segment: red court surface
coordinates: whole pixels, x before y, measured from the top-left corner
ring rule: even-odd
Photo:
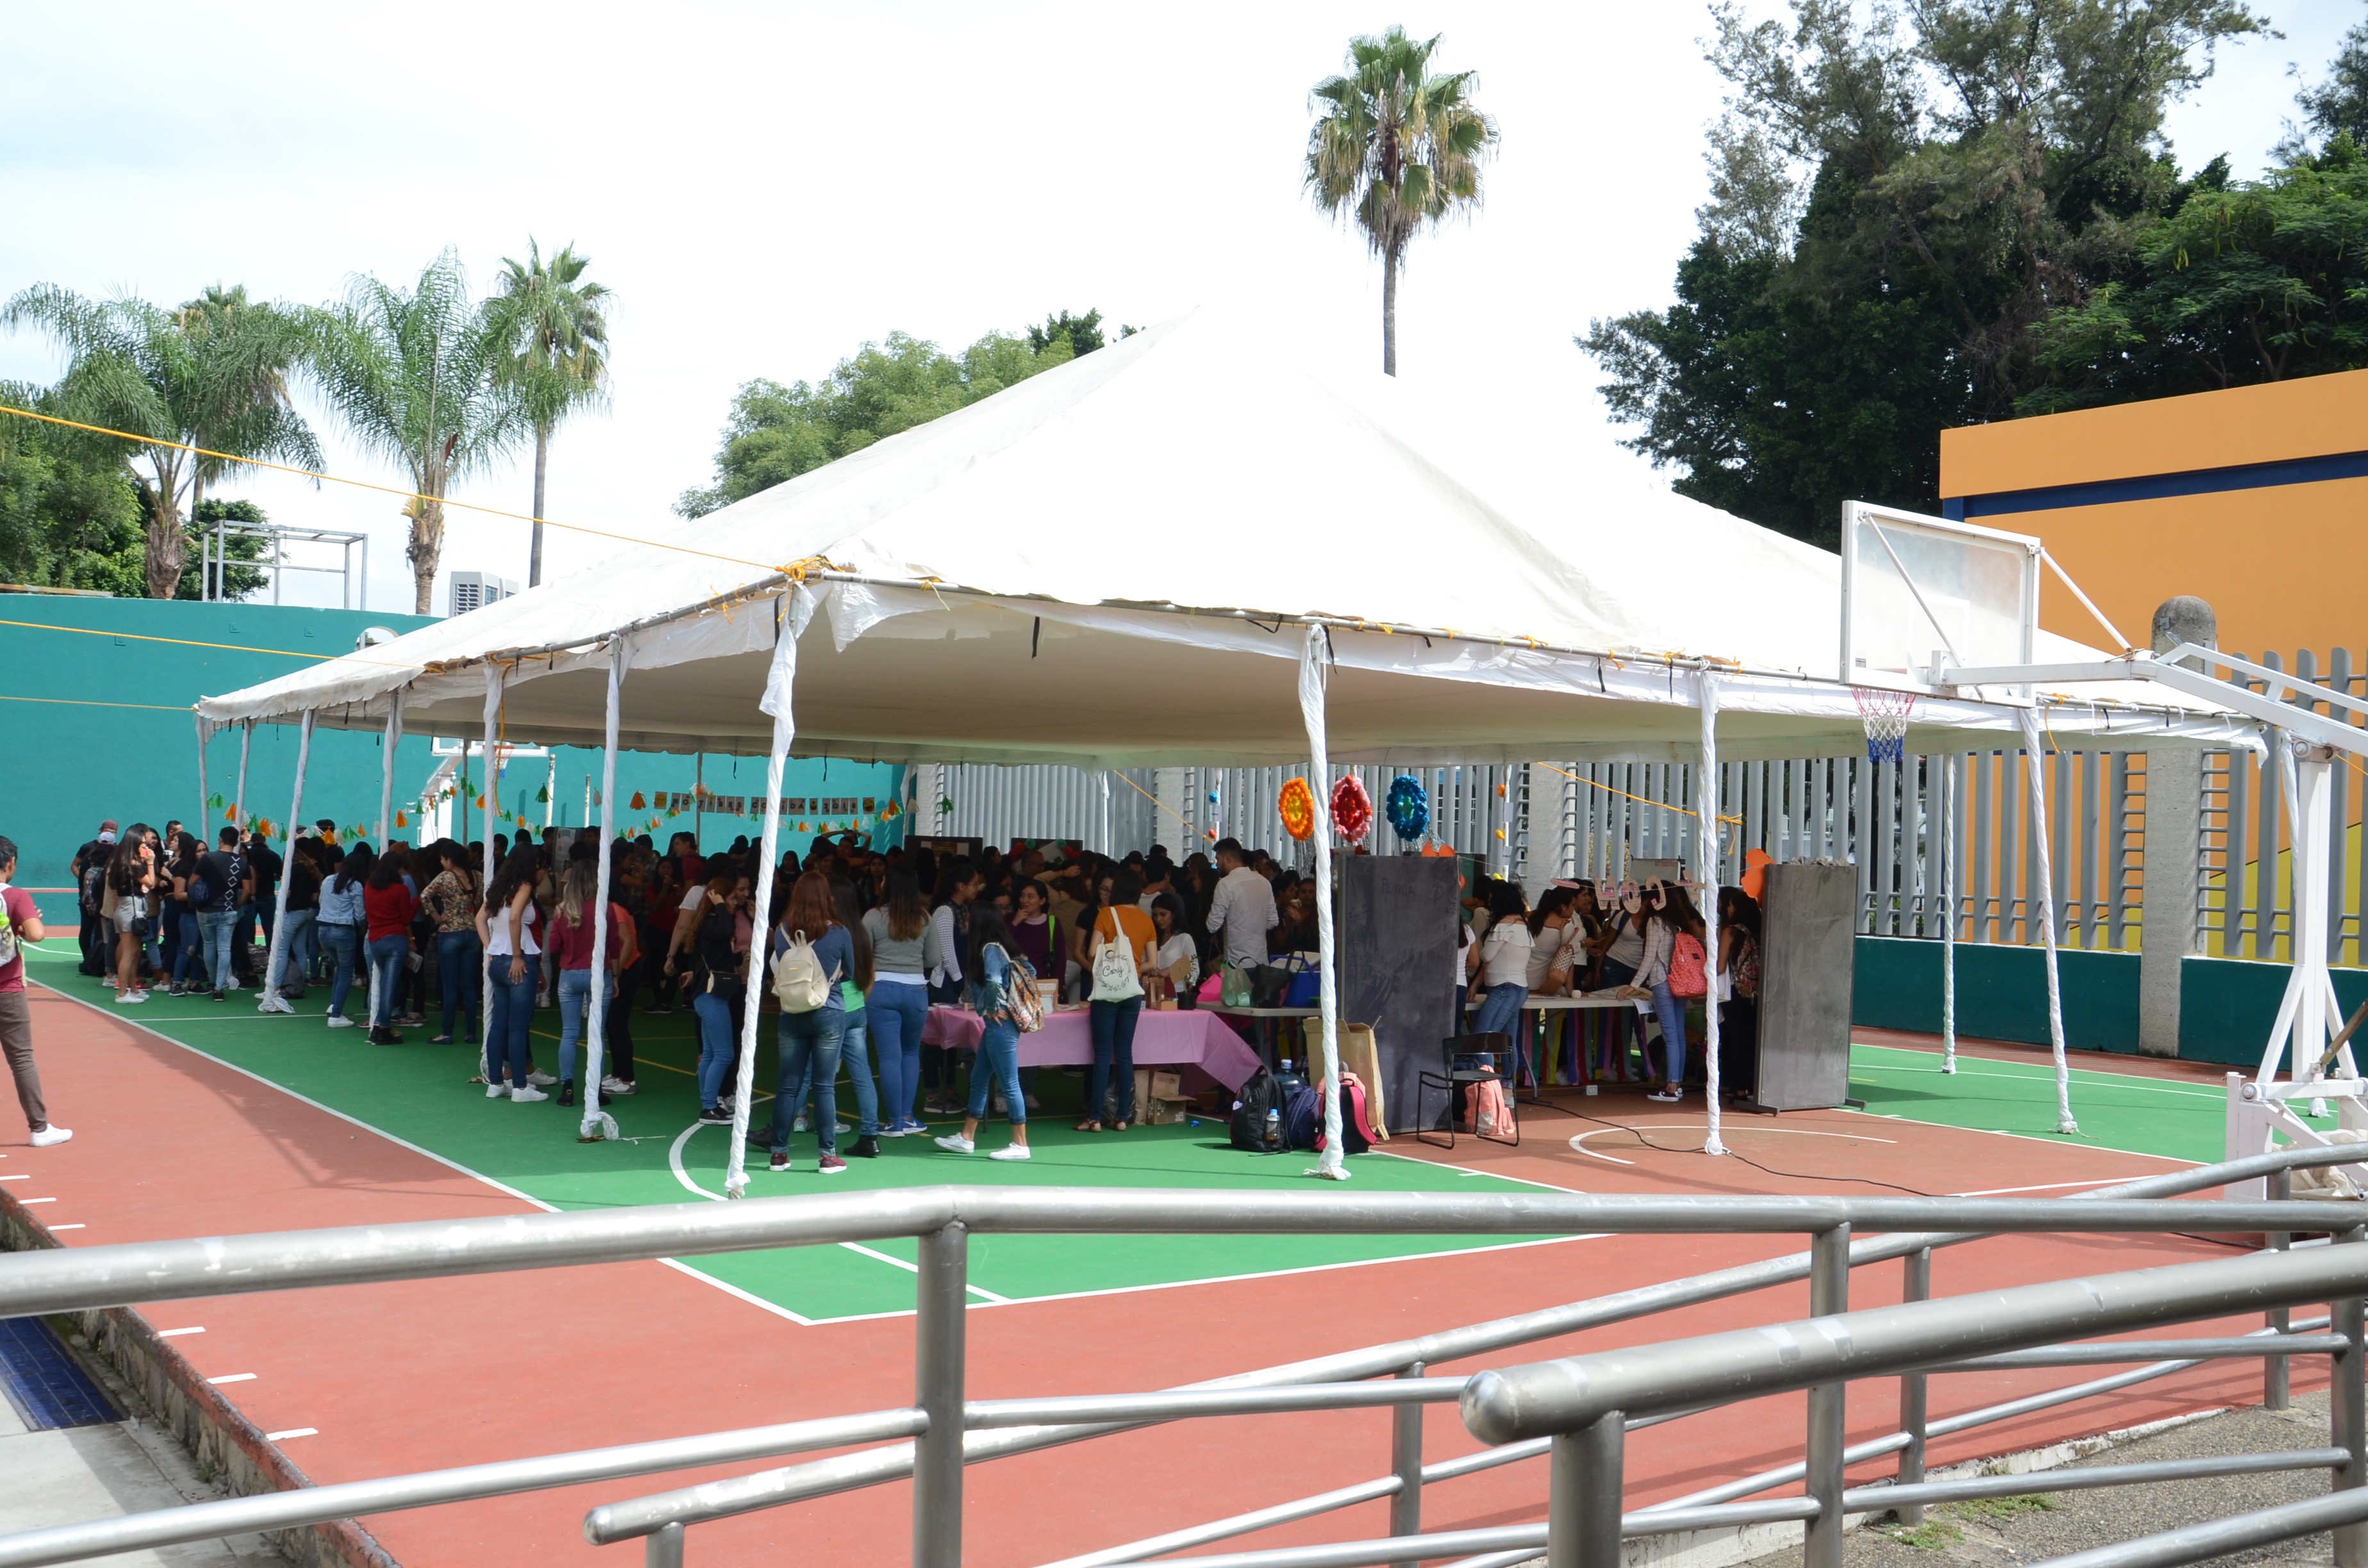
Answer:
[[[655,1263],[234,1298],[142,1309],[157,1329],[203,1328],[170,1341],[208,1378],[254,1374],[221,1389],[262,1432],[318,1428],[280,1446],[318,1483],[903,1404],[913,1395],[908,1316],[803,1327],[665,1264]],[[67,1244],[528,1211],[530,1206],[440,1162],[131,1026],[35,989],[32,1005],[48,1097],[78,1136],[63,1148],[31,1151],[17,1131],[0,1147],[6,1201]],[[1601,1238],[1087,1298],[974,1307],[969,1320],[970,1391],[977,1398],[1153,1389],[1500,1316],[1797,1249],[1791,1238]],[[1879,1193],[1858,1177],[1926,1192],[2061,1191],[2179,1167],[2166,1159],[1831,1112],[1729,1119],[1729,1140],[1753,1165],[1681,1152],[1701,1138],[1698,1101],[1653,1119],[1641,1100],[1609,1096],[1570,1103],[1645,1129],[1668,1153],[1608,1129],[1581,1154],[1568,1141],[1595,1124],[1533,1110],[1519,1150],[1460,1140],[1453,1155],[1396,1139],[1393,1151],[1578,1191]],[[986,1568],[1020,1568],[1385,1473],[1389,1416],[1365,1412],[1184,1423],[992,1463],[968,1472],[967,1560]],[[578,1533],[589,1506],[754,1465],[370,1517],[362,1522],[404,1565],[638,1562],[637,1546],[598,1553]],[[770,1551],[821,1564],[900,1561],[909,1540],[909,1491],[896,1485],[698,1528],[689,1540],[693,1562],[746,1562]],[[1627,1461],[1632,1506],[1800,1458],[1803,1402],[1793,1396],[1672,1423],[1634,1435]],[[2260,1398],[2258,1364],[2217,1365],[1934,1445],[1935,1465]],[[1936,1295],[2217,1255],[2214,1244],[2179,1239],[2044,1236],[1982,1242],[1935,1256]],[[1475,1527],[1542,1518],[1545,1470],[1534,1460],[1428,1489],[1426,1528]],[[1504,1361],[1806,1315],[1805,1287],[1795,1286],[1499,1357]],[[1933,1416],[2096,1374],[2042,1371],[1935,1379]],[[1372,1504],[1234,1542],[1234,1549],[1387,1533],[1385,1505]],[[1896,1384],[1870,1383],[1851,1396],[1851,1441],[1891,1431]],[[1450,1405],[1427,1416],[1427,1457],[1435,1460],[1475,1449]],[[1899,1266],[1859,1271],[1854,1304],[1896,1300]]]

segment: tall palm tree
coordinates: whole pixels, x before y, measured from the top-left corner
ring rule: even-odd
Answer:
[[[1417,42],[1395,25],[1379,37],[1355,37],[1348,49],[1345,73],[1318,83],[1310,95],[1319,115],[1309,137],[1304,183],[1320,206],[1360,228],[1383,265],[1383,372],[1395,375],[1395,288],[1406,244],[1420,227],[1479,204],[1481,163],[1498,142],[1497,127],[1471,102],[1474,73],[1429,74],[1429,60],[1440,38]]]
[[[242,460],[279,460],[317,469],[322,461],[317,441],[290,403],[286,378],[308,347],[301,312],[249,301],[244,288],[214,288],[173,312],[131,297],[96,302],[55,285],[38,285],[15,296],[0,312],[0,324],[40,327],[69,352],[70,363],[51,401],[66,417],[223,455],[208,456],[170,447],[121,444],[111,453],[128,467],[146,515],[145,585],[150,597],[175,597],[187,560],[182,497],[193,514],[208,485],[218,482]]]
[[[524,403],[536,443],[529,586],[538,585],[541,578],[548,454],[552,433],[562,421],[579,409],[605,403],[608,377],[606,311],[614,292],[602,283],[580,281],[590,259],[564,246],[545,262],[531,236],[526,263],[505,256],[492,307],[500,323],[509,352],[502,372]]]
[[[352,278],[343,303],[315,313],[310,367],[325,397],[363,447],[403,464],[419,498],[404,505],[417,614],[429,614],[443,535],[445,498],[453,481],[482,472],[513,449],[527,427],[525,404],[505,375],[507,343],[489,304],[472,301],[458,254],[449,249],[425,267],[415,288],[405,289],[363,275]]]

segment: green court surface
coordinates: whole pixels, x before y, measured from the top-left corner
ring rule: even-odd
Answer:
[[[2205,1079],[2168,1079],[2074,1067],[2070,1073],[2070,1099],[2078,1134],[2058,1134],[2055,1074],[2052,1062],[1999,1061],[1960,1055],[1955,1074],[1942,1074],[1937,1052],[1859,1044],[1852,1047],[1850,1084],[1871,1114],[2203,1163],[2225,1159],[2226,1095],[2221,1084]],[[2315,1125],[2334,1126],[2332,1116]]]
[[[363,1030],[325,1028],[325,990],[315,985],[293,1016],[258,1016],[253,992],[234,993],[222,1003],[154,994],[144,1006],[117,1007],[103,983],[76,973],[70,939],[32,953],[32,979],[381,1131],[539,1203],[560,1210],[722,1198],[730,1129],[696,1127],[695,1043],[689,1012],[633,1019],[640,1094],[610,1102],[621,1141],[577,1143],[578,1109],[486,1098],[472,1046],[425,1044],[433,1029],[409,1029],[401,1047],[371,1047]],[[1229,1191],[1303,1186],[1312,1154],[1253,1155],[1229,1148],[1224,1123],[1135,1128],[1121,1135],[1076,1132],[1076,1081],[1048,1068],[1038,1086],[1049,1108],[1030,1123],[1035,1158],[1024,1164],[949,1154],[926,1138],[882,1140],[881,1158],[851,1161],[846,1175],[822,1177],[811,1134],[792,1134],[793,1173],[770,1174],[764,1149],[750,1150],[750,1195],[757,1197],[939,1184],[1153,1187],[1205,1190],[1213,1210]],[[990,1302],[1158,1287],[1512,1244],[1452,1237],[1190,1236],[977,1236],[969,1248],[973,1301]],[[890,1241],[701,1258],[686,1267],[802,1321],[820,1322],[913,1310],[913,1242]],[[1535,1190],[1526,1184],[1380,1152],[1355,1162],[1360,1190]],[[774,1059],[769,1021],[760,1033],[753,1130],[768,1125]],[[543,1010],[534,1019],[536,1065],[555,1072],[557,1013]],[[1008,1133],[999,1119],[981,1129],[982,1150],[1003,1146]],[[853,1122],[853,1092],[840,1083],[841,1121]],[[359,993],[348,1000],[349,1016],[365,1011]]]

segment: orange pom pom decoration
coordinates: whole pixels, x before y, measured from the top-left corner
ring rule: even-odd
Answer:
[[[1278,808],[1284,826],[1292,838],[1298,841],[1306,841],[1313,834],[1315,805],[1313,790],[1304,778],[1293,778],[1284,783],[1279,794]]]
[[[1344,842],[1351,846],[1361,844],[1371,831],[1374,815],[1372,801],[1361,781],[1353,774],[1345,774],[1338,780],[1331,793],[1330,807],[1334,827]]]

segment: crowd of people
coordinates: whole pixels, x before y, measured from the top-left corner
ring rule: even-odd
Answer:
[[[105,978],[119,1006],[141,1006],[153,992],[219,1001],[260,983],[280,921],[273,994],[290,1000],[324,985],[328,1028],[366,1028],[369,1043],[394,1046],[435,1017],[433,1042],[482,1041],[485,1094],[522,1103],[634,1095],[634,1015],[688,1010],[696,1021],[700,1121],[731,1124],[753,957],[779,1007],[780,1083],[767,1139],[774,1167],[787,1169],[789,1136],[813,1129],[825,1173],[844,1169],[836,1133],[853,1131],[856,1157],[876,1156],[880,1140],[928,1133],[924,1116],[963,1119],[939,1144],[969,1153],[990,1110],[1008,1116],[1013,1137],[996,1157],[1025,1160],[1035,1073],[1018,1067],[1015,983],[1049,1000],[1089,1003],[1095,1051],[1079,1131],[1123,1131],[1136,1120],[1132,1040],[1147,995],[1189,1005],[1220,969],[1272,972],[1284,955],[1315,956],[1316,887],[1298,872],[1229,838],[1178,860],[1161,845],[1115,859],[1066,845],[942,853],[922,846],[873,849],[860,832],[822,835],[781,856],[757,947],[759,846],[746,835],[711,852],[679,831],[661,852],[649,835],[611,844],[606,946],[600,942],[598,853],[592,839],[563,830],[494,838],[490,875],[482,844],[342,843],[331,821],[299,835],[283,857],[261,835],[227,824],[209,846],[180,824],[108,822],[75,853],[84,972]],[[1607,909],[1591,881],[1555,881],[1531,904],[1517,882],[1481,877],[1460,909],[1455,1007],[1474,1034],[1508,1036],[1518,1073],[1526,1043],[1515,1025],[1530,997],[1615,989],[1658,1020],[1662,1048],[1652,1096],[1674,1102],[1688,1084],[1688,1009],[1715,992],[1732,1061],[1747,1074],[1758,986],[1758,906],[1740,888],[1721,889],[1716,955],[1686,887],[1665,881],[1621,884]],[[924,1037],[931,1006],[968,1007],[982,1022],[966,1090],[956,1052]],[[538,1007],[557,1007],[556,1074],[535,1063],[529,1025]],[[578,1070],[596,1008],[606,1051],[597,1092],[578,1091]],[[1630,1050],[1623,1021],[1598,1032],[1599,1072]],[[852,1085],[858,1126],[839,1128],[836,1088],[842,1071]]]

